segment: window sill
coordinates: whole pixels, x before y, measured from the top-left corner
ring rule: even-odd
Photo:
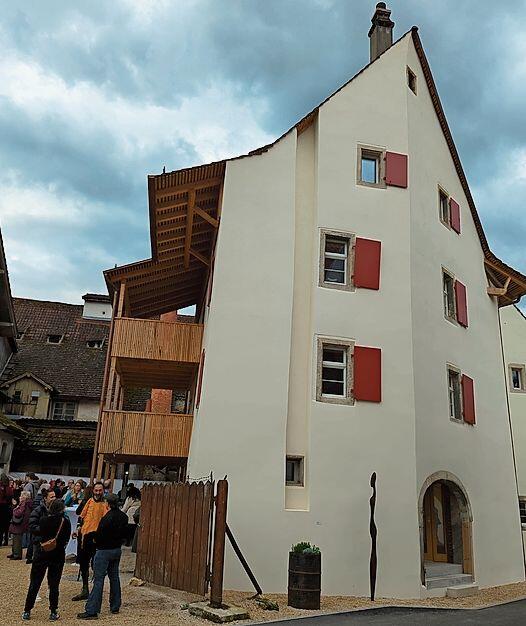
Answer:
[[[460,327],[461,326],[456,319],[457,318],[453,318],[446,315],[444,315],[444,319],[451,324],[456,327]]]
[[[354,406],[355,403],[353,398],[326,397],[317,397],[315,400],[316,402],[324,404],[329,404],[347,406]]]
[[[460,419],[454,418],[450,416],[450,422],[452,422],[454,423],[462,426],[463,425],[467,427],[473,427],[477,425],[475,424],[471,424],[466,422],[462,419]]]
[[[356,291],[355,287],[351,284],[347,285],[335,283],[329,283],[321,282],[317,285],[322,288],[339,291],[347,292],[347,293]]]
[[[526,394],[526,389],[520,389],[510,388],[510,393],[525,394]]]
[[[371,183],[359,180],[357,180],[356,183],[359,186],[371,188],[376,189],[386,189],[387,187],[386,183],[385,182],[381,183]]]

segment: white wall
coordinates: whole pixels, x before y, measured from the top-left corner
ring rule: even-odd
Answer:
[[[474,514],[476,579],[486,585],[522,579],[522,558],[504,385],[501,367],[496,305],[486,296],[482,252],[429,98],[409,35],[321,107],[316,125],[298,137],[293,131],[264,154],[227,162],[221,226],[217,245],[213,294],[204,339],[206,354],[200,409],[196,410],[189,462],[190,476],[228,475],[230,486],[228,522],[265,592],[286,590],[287,552],[293,541],[310,540],[323,549],[323,593],[368,595],[370,475],[378,473],[377,512],[379,568],[377,588],[378,596],[417,597],[421,594],[418,498],[424,480],[437,470],[454,472],[466,486]],[[353,406],[315,402],[316,339],[318,335],[352,339],[359,345],[382,348],[382,403],[358,402]],[[382,242],[381,290],[341,291],[317,287],[320,228],[345,231]],[[356,185],[357,144],[373,145],[409,155],[409,189],[377,189]],[[478,422],[475,429],[449,422],[445,368],[450,359],[475,378]],[[471,326],[467,331],[447,325],[442,310],[441,263],[452,265],[467,285]],[[463,232],[459,242],[438,222],[437,185],[440,181],[463,204]],[[284,484],[285,454],[305,454],[305,488],[287,488]],[[249,581],[229,551],[224,581],[227,587],[250,589]],[[407,62],[418,76],[419,94],[415,100],[406,83]]]
[[[406,89],[408,99],[412,278],[411,285],[416,416],[417,483],[419,491],[426,478],[436,472],[445,471],[454,473],[466,489],[473,515],[475,578],[482,587],[524,580],[524,572],[516,490],[499,333],[497,302],[487,295],[483,253],[471,214],[431,100],[414,46],[409,45],[407,63],[417,76],[418,96]],[[454,364],[474,380],[476,426],[449,420],[446,363]],[[445,320],[442,301],[442,265],[453,273],[467,288],[469,327],[465,329]],[[461,205],[461,236],[446,227],[439,220],[438,184]]]
[[[78,406],[76,420],[82,420],[97,421],[99,416],[99,401],[79,401]]]
[[[526,392],[513,390],[509,376],[509,364],[526,366],[526,318],[515,306],[509,306],[500,309],[500,315],[504,354],[506,381],[508,385],[508,392],[512,425],[519,493],[522,497],[526,497]]]
[[[83,317],[85,318],[104,319],[111,320],[112,314],[112,307],[110,303],[90,302],[89,301],[84,303],[83,312]]]

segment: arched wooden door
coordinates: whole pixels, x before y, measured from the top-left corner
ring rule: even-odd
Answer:
[[[447,518],[449,493],[447,486],[442,483],[436,482],[429,487],[424,497],[424,559],[428,561],[441,562],[448,562],[448,534],[446,530],[448,522]]]

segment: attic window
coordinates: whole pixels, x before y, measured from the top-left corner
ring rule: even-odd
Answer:
[[[18,331],[17,334],[17,340],[22,340],[24,336],[25,332],[23,331]]]
[[[103,339],[98,339],[96,340],[88,340],[86,345],[90,348],[96,348],[100,349],[103,347],[104,341]]]
[[[52,344],[59,344],[61,343],[63,339],[63,335],[53,334],[51,334],[47,336],[47,343]]]
[[[412,92],[416,95],[417,93],[417,78],[414,72],[408,67],[407,68],[407,81],[408,85]]]

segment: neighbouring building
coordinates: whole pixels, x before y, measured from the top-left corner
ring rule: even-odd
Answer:
[[[284,592],[287,582],[287,556],[291,543],[308,539],[323,549],[323,593],[368,595],[369,582],[371,474],[377,474],[378,596],[425,597],[462,582],[488,586],[524,580],[524,559],[499,328],[499,308],[518,301],[526,291],[526,277],[499,260],[489,248],[416,27],[392,44],[393,23],[384,3],[378,3],[370,31],[371,63],[273,143],[241,157],[148,177],[152,258],[104,272],[114,302],[114,321],[93,472],[114,475],[118,463],[163,464],[185,469],[192,478],[229,476],[228,522],[264,590]],[[140,388],[169,391],[153,394],[146,410],[124,410],[127,393]],[[249,583],[235,558],[229,553],[224,581],[228,588],[248,588]],[[195,304],[195,322],[179,323],[175,311]],[[173,391],[186,398],[185,406],[176,410],[167,399]]]
[[[0,233],[0,373],[4,371],[17,349],[16,338],[17,330],[7,266],[2,238]],[[0,412],[0,473],[9,472],[12,453],[16,440],[25,437],[25,432],[11,420]],[[7,399],[0,389],[0,402]]]
[[[89,474],[89,467],[94,444],[102,387],[102,383],[111,318],[111,303],[108,295],[84,294],[84,305],[77,305],[20,298],[13,298],[16,319],[18,352],[12,356],[2,375],[0,385],[3,396],[2,410],[27,432],[28,436],[16,446],[11,465],[12,471],[31,471],[54,474],[81,475]]]
[[[512,428],[519,500],[520,516],[523,530],[526,534],[526,318],[523,312],[515,306],[508,306],[500,310],[501,326],[505,372],[507,380],[510,412]]]

